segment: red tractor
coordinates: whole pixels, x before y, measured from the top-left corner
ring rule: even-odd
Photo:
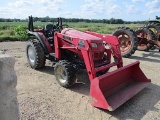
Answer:
[[[90,95],[92,99],[90,103],[94,106],[112,111],[114,110],[131,98],[148,85],[150,82],[143,73],[139,67],[139,62],[133,63],[124,67],[123,66],[119,43],[118,38],[114,36],[110,35],[103,35],[98,33],[86,31],[87,32],[82,32],[75,30],[71,28],[67,28],[63,29],[64,26],[68,26],[62,24],[62,20],[60,17],[56,25],[50,24],[47,25],[43,28],[38,27],[34,32],[33,24],[33,20],[32,15],[29,19],[29,30],[28,34],[35,39],[29,41],[26,48],[27,58],[31,68],[35,69],[39,69],[44,67],[46,59],[49,59],[53,64],[56,79],[60,85],[67,88],[70,87],[76,83],[76,72],[80,69],[86,69],[90,80]],[[117,65],[117,69],[111,72],[108,72],[109,68]],[[115,61],[111,62],[112,55],[114,60]]]
[[[156,36],[153,31],[146,27],[140,27],[142,28],[137,28],[135,31],[136,34],[138,39],[138,44],[137,49],[143,51],[149,51],[150,49],[154,49],[156,46],[159,50],[160,52],[160,42]]]
[[[139,50],[148,51],[151,49],[154,50],[152,49],[158,48],[160,53],[160,21],[158,16],[157,15],[155,20],[149,20],[143,27],[139,28],[138,27],[135,31],[138,38],[138,45],[137,49]]]

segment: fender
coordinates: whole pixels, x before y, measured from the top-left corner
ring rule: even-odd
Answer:
[[[34,32],[30,31],[29,30],[28,35],[31,35],[36,36],[43,47],[45,54],[48,54],[52,52],[52,49],[47,40],[44,35],[44,37],[38,32]]]

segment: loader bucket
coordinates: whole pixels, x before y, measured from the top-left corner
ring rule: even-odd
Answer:
[[[136,62],[111,72],[98,77],[97,77],[91,81],[90,93],[91,99],[92,97],[91,102],[93,106],[98,107],[104,109],[108,109],[109,111],[113,111],[124,103],[135,95],[148,85],[151,81],[148,79],[147,78],[139,67],[139,61]]]

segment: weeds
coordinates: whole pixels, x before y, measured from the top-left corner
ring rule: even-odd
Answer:
[[[0,22],[0,42],[8,40],[13,41],[23,41],[28,39],[27,31],[27,27],[28,23],[26,22]],[[69,25],[69,27],[82,31],[91,31],[106,34],[110,34],[119,27],[126,26],[124,27],[129,27],[134,30],[135,29],[144,25],[138,24],[112,24],[96,23],[90,23],[80,22],[78,23],[63,23]],[[38,26],[44,27],[46,25],[50,23],[48,22],[34,22],[34,28],[36,28]]]
[[[22,41],[27,39],[28,38],[27,31],[22,25],[20,25],[14,28],[14,34],[18,39],[18,40]]]

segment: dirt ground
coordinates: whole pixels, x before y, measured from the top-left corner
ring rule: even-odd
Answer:
[[[48,60],[46,63],[46,68],[37,71],[30,68],[26,58],[25,50],[26,42],[0,42],[0,50],[2,50],[14,57],[15,57],[16,61],[15,65],[15,69],[17,76],[17,91],[18,95],[17,95],[19,106],[20,118],[23,120],[115,120],[119,119],[123,120],[128,119],[140,120],[138,119],[149,120],[156,120],[160,119],[160,53],[156,50],[148,52],[138,51],[129,59],[123,57],[124,65],[126,65],[138,60],[140,61],[140,66],[142,70],[147,77],[152,80],[152,83],[146,88],[120,107],[114,111],[110,112],[106,110],[102,110],[94,107],[90,105],[89,98],[89,80],[87,75],[85,71],[80,71],[77,76],[77,77],[80,82],[76,84],[73,88],[69,89],[62,88],[55,79],[54,72],[54,68],[51,67],[51,64]]]

